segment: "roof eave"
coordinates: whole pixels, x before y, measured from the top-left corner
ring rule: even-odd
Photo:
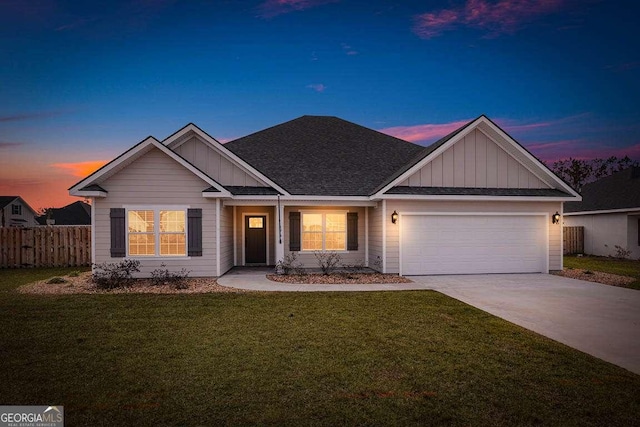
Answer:
[[[419,195],[397,194],[383,194],[381,195],[376,195],[371,197],[372,200],[395,200],[443,200],[450,201],[454,200],[463,201],[522,201],[559,202],[564,202],[577,201],[575,197],[532,196],[533,195],[523,196],[501,196],[479,195]]]

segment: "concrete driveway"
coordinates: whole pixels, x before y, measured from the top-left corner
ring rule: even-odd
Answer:
[[[446,276],[410,276],[414,281],[511,322],[536,332],[584,352],[627,369],[640,375],[640,291],[610,286],[545,274],[498,274],[492,275]]]

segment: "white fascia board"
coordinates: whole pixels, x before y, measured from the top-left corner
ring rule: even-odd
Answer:
[[[624,213],[631,213],[640,212],[640,208],[625,208],[621,209],[615,209],[605,210],[589,211],[569,212],[565,212],[563,216],[573,216],[590,215],[601,214]]]
[[[387,191],[410,177],[428,163],[441,154],[461,139],[465,137],[469,132],[477,127],[483,117],[481,116],[468,126],[464,131],[459,133],[425,157],[409,169],[403,173],[372,196],[372,198],[377,198],[382,195]]]
[[[205,143],[225,157],[242,168],[247,172],[256,176],[261,180],[271,186],[282,194],[288,195],[289,193],[270,179],[236,155],[226,148],[223,145],[194,124],[190,123],[181,130],[163,141],[163,144],[169,147],[173,141],[177,140],[188,132],[191,131],[198,135]],[[169,149],[174,149],[177,147],[172,147]]]
[[[150,136],[102,167],[84,179],[79,182],[69,189],[69,193],[72,195],[78,195],[73,193],[83,188],[94,183],[102,177],[112,171],[123,163],[147,149],[147,147],[155,142],[159,144],[159,143],[155,138]]]
[[[280,196],[280,202],[282,206],[299,206],[303,205],[308,206],[360,206],[364,207],[371,206],[375,207],[378,204],[367,197],[342,197],[320,196],[313,197],[311,196]],[[232,196],[232,198],[223,202],[227,206],[235,206],[266,205],[271,206],[277,204],[278,199],[277,196]],[[216,192],[210,197],[215,197]]]
[[[530,202],[541,201],[547,202],[552,201],[557,202],[576,201],[576,198],[572,197],[557,197],[535,196],[493,196],[471,195],[402,195],[391,194],[387,195],[382,195],[375,198],[381,200],[445,200],[449,201],[453,200],[466,201],[526,201]]]
[[[489,120],[481,116],[482,121],[504,139],[516,148],[519,152],[519,153],[538,166],[545,175],[561,187],[567,192],[578,198],[581,196],[561,179],[560,179],[543,164],[519,144],[515,141],[501,129]],[[570,201],[578,201],[578,199],[574,198]]]
[[[371,200],[369,196],[331,196],[309,195],[295,195],[291,196],[281,196],[281,201],[298,201],[296,200],[305,201],[345,201],[349,202],[356,201],[369,201]]]

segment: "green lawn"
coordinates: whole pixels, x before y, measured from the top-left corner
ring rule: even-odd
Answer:
[[[637,425],[640,412],[640,376],[563,346],[435,292],[309,293],[268,293],[189,295],[100,295],[36,296],[16,294],[11,289],[26,281],[65,273],[44,270],[0,270],[0,404],[64,404],[68,426],[135,425],[466,425],[508,426],[519,425]]]
[[[564,268],[570,268],[583,269],[633,277],[637,279],[632,283],[628,287],[636,289],[640,289],[640,260],[618,259],[606,257],[592,256],[584,256],[580,257],[572,255],[570,256],[564,256]]]

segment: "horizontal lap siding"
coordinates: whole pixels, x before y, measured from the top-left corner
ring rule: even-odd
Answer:
[[[359,207],[348,207],[285,207],[285,211],[283,220],[284,232],[283,241],[285,249],[285,255],[289,254],[289,212],[294,211],[307,212],[312,211],[325,212],[336,211],[343,212],[345,211],[358,213],[358,250],[345,252],[341,251],[339,252],[341,264],[365,264],[365,208]],[[318,268],[319,266],[313,251],[305,252],[300,251],[298,254],[298,261],[302,263],[305,268]]]
[[[110,258],[110,222],[109,213],[111,208],[122,208],[128,205],[183,206],[202,209],[203,247],[203,256],[180,259],[164,260],[160,258],[146,259],[140,258],[142,264],[141,275],[148,276],[153,269],[158,268],[163,262],[171,271],[178,271],[184,268],[189,271],[192,277],[216,276],[215,201],[202,198],[202,190],[210,186],[172,159],[157,149],[153,149],[99,185],[109,192],[107,198],[95,198],[95,263],[110,262],[120,262],[123,258]]]
[[[482,212],[507,213],[517,212],[528,213],[545,213],[549,222],[549,270],[560,270],[562,258],[561,241],[562,227],[557,224],[551,224],[550,216],[557,211],[561,211],[561,203],[557,202],[471,202],[453,201],[449,202],[437,201],[387,201],[387,211],[392,213],[395,209],[398,213],[420,212],[425,213],[450,212],[461,212],[478,213]],[[386,229],[386,235],[387,273],[399,273],[399,224],[391,224],[390,217]]]

